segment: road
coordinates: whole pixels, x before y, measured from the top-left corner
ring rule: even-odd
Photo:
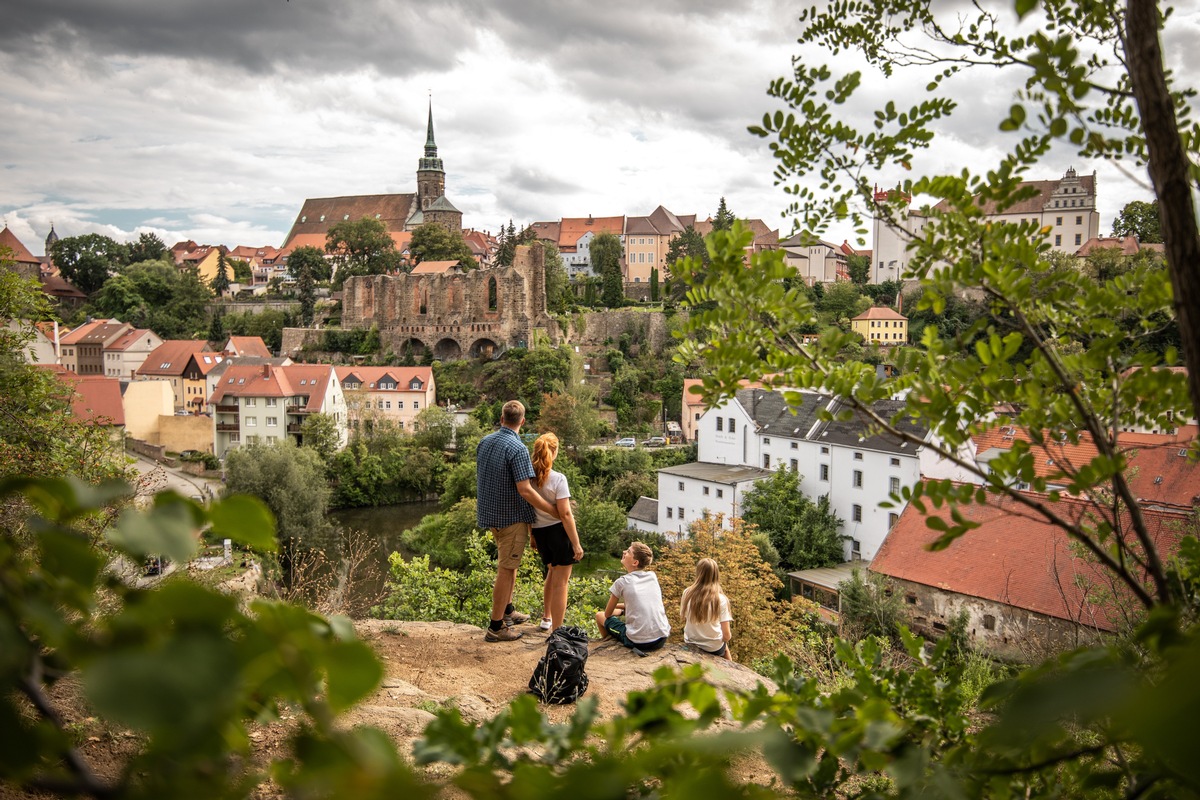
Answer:
[[[170,468],[138,454],[128,453],[134,460],[133,466],[141,476],[154,484],[157,489],[171,489],[187,497],[206,499],[220,495],[222,487],[220,482],[191,475],[177,469]]]

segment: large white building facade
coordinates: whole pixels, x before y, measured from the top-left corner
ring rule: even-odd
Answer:
[[[1001,210],[992,202],[981,203],[985,217],[988,221],[1012,223],[1035,222],[1044,231],[1046,244],[1056,251],[1073,254],[1090,239],[1100,235],[1100,220],[1096,206],[1097,188],[1097,174],[1079,175],[1072,166],[1057,180],[1033,181],[1022,182],[1020,189],[1033,193],[1029,197]],[[901,279],[907,270],[909,261],[908,245],[916,236],[920,236],[931,215],[947,209],[944,202],[934,206],[929,212],[907,208],[906,200],[896,192],[878,191],[875,195],[876,208],[872,228],[873,244],[871,282],[876,283]],[[895,225],[882,217],[878,208],[885,203],[899,218]]]
[[[821,411],[836,413],[842,409],[838,398],[823,394],[800,393],[798,405],[789,405],[780,393],[758,388],[739,390],[733,398],[703,414],[698,424],[698,463],[659,470],[658,532],[686,531],[686,525],[704,512],[740,516],[744,494],[760,479],[781,468],[793,469],[799,476],[798,490],[814,500],[827,494],[832,511],[842,520],[845,559],[871,560],[904,507],[886,509],[879,504],[921,479],[922,446],[898,441],[889,436],[871,434],[866,420],[858,416],[848,421],[822,420]],[[874,411],[889,420],[902,406],[901,401],[889,400],[878,403]],[[900,429],[923,442],[928,432],[905,421]]]

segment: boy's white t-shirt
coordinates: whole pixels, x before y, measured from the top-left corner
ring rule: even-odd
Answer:
[[[538,486],[535,479],[531,482],[537,492],[553,506],[557,506],[557,500],[571,497],[566,476],[559,472],[551,470],[548,474],[545,484]],[[536,519],[532,524],[533,528],[546,527],[562,521],[535,508]]]
[[[721,627],[721,622],[732,622],[732,617],[729,600],[722,592],[719,596],[719,607],[716,620],[706,623],[701,623],[690,620],[685,621],[684,636],[685,642],[693,644],[702,649],[711,652],[719,650],[724,642]]]
[[[610,593],[625,604],[625,614],[626,636],[631,640],[638,643],[649,643],[668,636],[671,629],[665,611],[661,591],[656,574],[646,570],[635,570],[616,579],[610,589]]]

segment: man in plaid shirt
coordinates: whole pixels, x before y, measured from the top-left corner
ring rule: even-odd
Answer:
[[[558,511],[531,485],[535,474],[528,450],[518,435],[524,420],[525,407],[518,401],[512,400],[503,405],[500,429],[482,439],[477,448],[477,526],[491,530],[498,550],[498,568],[493,590],[493,603],[489,627],[485,634],[485,641],[514,641],[523,635],[512,627],[525,622],[530,616],[515,610],[512,602],[517,570],[530,537],[531,523],[535,520],[534,507],[556,518]]]

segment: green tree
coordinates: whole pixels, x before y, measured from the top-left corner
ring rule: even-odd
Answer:
[[[590,253],[592,269],[600,278],[602,287],[601,301],[606,307],[615,308],[624,305],[624,286],[621,262],[623,247],[620,239],[616,234],[602,233],[593,238],[590,247]]]
[[[131,264],[147,261],[169,261],[170,257],[165,243],[155,234],[147,232],[142,232],[136,241],[128,244],[127,262]]]
[[[89,295],[99,290],[112,274],[128,263],[129,253],[125,246],[108,237],[97,234],[85,234],[78,236],[61,238],[50,246],[49,255],[65,279]]]
[[[467,497],[458,501],[445,512],[426,516],[415,526],[402,534],[404,546],[417,554],[429,556],[431,566],[449,569],[462,569],[468,566],[469,560],[467,546],[472,536],[478,535],[476,524],[476,502],[474,497]]]
[[[166,339],[184,339],[206,334],[208,327],[208,303],[213,295],[195,269],[181,269],[160,260],[130,265],[106,282],[93,298],[91,308],[98,316],[115,317],[134,325],[151,329]]]
[[[605,554],[616,555],[620,535],[628,525],[625,509],[613,502],[606,500],[597,500],[583,494],[579,487],[572,490],[579,496],[579,501],[574,513],[581,544],[586,554],[595,555]]]
[[[736,218],[735,216],[727,207],[725,198],[722,196],[719,201],[718,208],[712,220],[712,230],[714,231],[731,229],[732,225]]]
[[[594,403],[594,391],[588,391],[589,387],[580,387],[581,391],[573,387],[566,392],[542,395],[536,428],[540,433],[554,432],[564,448],[576,449],[591,444],[595,439],[601,423]]]
[[[843,560],[843,541],[845,537],[841,532],[841,522],[831,510],[828,496],[823,496],[814,502],[799,491],[799,476],[795,471],[785,468],[777,470],[769,477],[759,481],[743,497],[743,519],[768,535],[771,543],[779,555],[781,568],[786,571],[834,566]]]
[[[216,273],[210,283],[210,286],[214,293],[219,297],[223,295],[228,291],[230,286],[229,265],[224,248],[218,248],[218,260]]]
[[[421,410],[414,419],[413,429],[415,442],[420,446],[434,452],[440,453],[446,450],[455,435],[454,415],[444,408],[437,406],[430,406]]]
[[[384,274],[399,269],[401,264],[401,255],[397,250],[385,223],[377,219],[366,217],[358,220],[345,220],[332,225],[326,235],[325,251],[330,257],[333,274],[333,290],[340,290],[346,278],[358,275]]]
[[[263,501],[275,517],[279,542],[285,551],[310,548],[322,549],[330,543],[333,530],[327,516],[331,491],[325,479],[325,465],[317,451],[307,447],[297,447],[288,437],[271,444],[254,443],[231,450],[226,456],[226,479],[225,498],[237,494],[249,494]]]
[[[123,455],[113,444],[105,427],[81,423],[72,412],[70,387],[52,372],[27,363],[23,353],[34,337],[33,323],[51,318],[51,309],[38,281],[24,279],[0,261],[0,476],[24,475],[50,477],[73,475],[84,481],[93,482],[124,475]]]
[[[241,259],[230,259],[229,262],[232,272],[234,281],[246,286],[250,285],[253,281],[253,275],[250,263]]]
[[[1141,243],[1163,243],[1158,204],[1158,200],[1152,202],[1138,201],[1131,201],[1118,213],[1113,223],[1112,234],[1117,237],[1136,236]]]
[[[315,291],[317,276],[328,269],[324,254],[318,248],[307,246],[298,248],[288,256],[288,270],[296,282],[297,299],[300,305],[300,321],[303,326],[310,327],[313,323],[316,296]]]
[[[573,296],[571,292],[568,276],[557,246],[550,242],[542,241],[535,243],[542,248],[544,262],[547,309],[550,313],[561,314],[566,312],[570,306]]]
[[[870,281],[871,257],[864,255],[849,255],[847,258],[847,267],[851,282],[856,285],[865,285]]]
[[[459,261],[463,269],[478,269],[478,263],[460,232],[450,230],[444,226],[436,223],[426,223],[414,230],[409,248],[415,263],[426,261]]]
[[[311,450],[317,453],[325,464],[330,464],[337,451],[341,449],[341,434],[336,421],[331,415],[323,413],[309,414],[301,426],[300,432],[302,448]]]

